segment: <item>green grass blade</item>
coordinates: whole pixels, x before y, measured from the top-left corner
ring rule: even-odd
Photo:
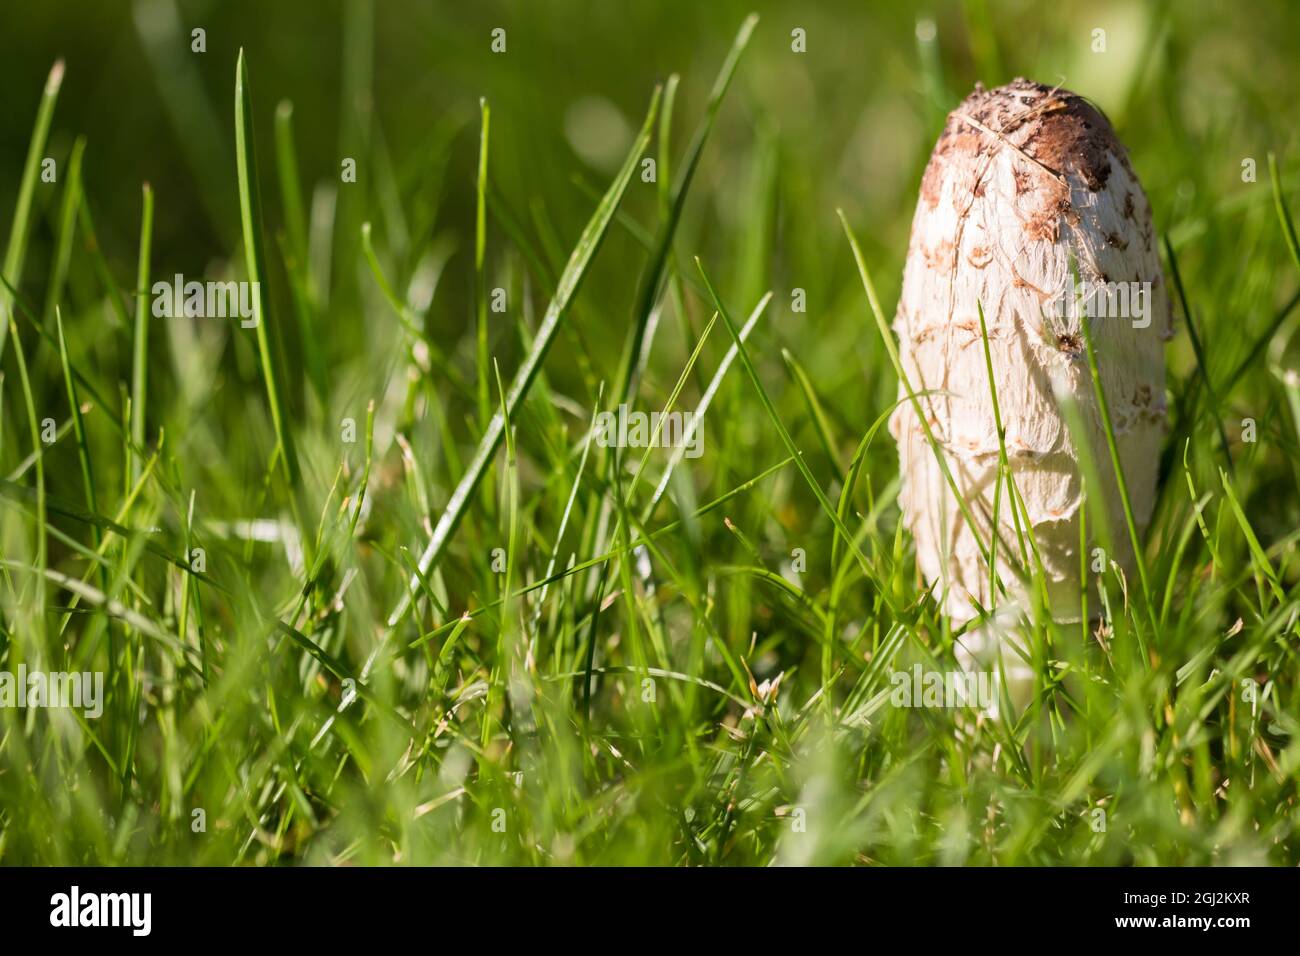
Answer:
[[[271,343],[272,328],[265,285],[267,273],[262,230],[262,210],[252,123],[252,105],[245,54],[241,47],[236,68],[235,101],[236,154],[242,231],[248,280],[255,291],[252,297],[259,353],[273,424],[279,444],[280,457],[289,487],[297,487],[300,478],[297,452],[286,416],[283,387],[277,358]]]
[[[801,364],[788,349],[782,347],[781,354],[787,367],[799,388],[814,427],[814,431],[823,450],[834,468],[839,469],[832,428],[811,380]]]
[[[15,354],[31,437],[33,450],[37,457],[35,463],[36,498],[35,527],[35,549],[36,591],[31,604],[35,634],[31,635],[43,643],[45,635],[45,622],[46,602],[45,577],[48,557],[46,491],[41,438],[27,363],[21,347],[16,324],[10,316],[9,325],[15,341]]]
[[[686,451],[728,371],[735,359],[738,349],[734,341],[729,347],[698,403],[692,425],[680,445],[673,453],[650,500],[641,514],[642,523],[648,520],[667,489],[671,476],[684,457]],[[764,312],[772,297],[770,292],[761,299],[740,330],[739,341],[744,342]]]
[[[285,99],[278,104],[275,116],[275,132],[276,162],[285,226],[278,238],[294,298],[299,334],[307,375],[314,391],[322,403],[326,402],[329,392],[325,355],[318,336],[319,302],[315,279],[311,271],[307,228],[293,127],[293,104]]]
[[[1296,267],[1300,270],[1300,241],[1297,237],[1296,229],[1282,191],[1276,159],[1271,151],[1268,158],[1271,185],[1275,206],[1283,232],[1287,248]]]
[[[872,280],[859,244],[849,225],[843,210],[837,210],[852,251],[879,333],[896,372],[912,405],[913,410],[937,459],[946,482],[986,562],[991,568],[990,551],[963,495],[957,485],[942,449],[935,438],[905,369],[892,333],[881,309]]]
[[[1287,600],[1277,574],[1244,512],[1238,499],[1227,472],[1220,468],[1221,483],[1233,514],[1246,540],[1253,561],[1263,573],[1275,597],[1284,604]]]
[[[485,270],[487,172],[489,149],[490,111],[487,101],[484,97],[480,102],[481,122],[476,187],[474,263],[475,274],[476,336],[476,354],[477,392],[480,427],[486,427],[490,416],[490,406],[487,304],[487,288]]]
[[[72,418],[82,476],[87,512],[94,514],[97,510],[95,489],[91,456],[75,381],[70,363],[60,310],[56,307],[55,316],[61,366]],[[100,540],[100,529],[92,524],[92,538],[97,547]]]
[[[60,305],[65,287],[77,225],[77,214],[82,201],[82,165],[86,142],[85,137],[78,137],[74,144],[67,168],[67,177],[60,214],[56,252],[51,270],[42,323],[48,328],[53,321],[55,310]]]
[[[130,432],[134,449],[131,455],[131,481],[138,479],[141,471],[143,450],[145,446],[145,422],[147,398],[147,374],[149,323],[151,306],[150,285],[150,269],[153,223],[154,197],[149,184],[145,183],[142,189],[142,214],[135,296],[135,321],[133,339],[133,351]]]
[[[776,428],[783,443],[822,509],[830,519],[833,526],[857,557],[868,579],[876,580],[869,562],[858,546],[856,539],[845,526],[804,459],[803,453],[798,449],[783,422],[770,396],[762,383],[734,324],[701,263],[697,257],[696,263],[702,278],[737,348],[742,365],[755,388],[769,418]],[[880,595],[885,596],[886,592],[881,588]]]
[[[1228,438],[1224,428],[1221,402],[1210,379],[1204,351],[1186,293],[1176,255],[1167,235],[1163,240],[1175,286],[1183,311],[1199,374],[1199,378],[1203,385],[1209,398],[1219,437],[1222,451],[1229,473],[1233,473],[1234,467]],[[1195,405],[1189,402],[1184,414],[1190,417],[1195,416]]]
[[[662,291],[669,255],[689,190],[701,157],[734,74],[758,21],[757,14],[751,14],[742,24],[724,61],[711,92],[705,115],[688,146],[685,161],[673,190],[672,200],[668,216],[661,225],[651,258],[643,275],[634,316],[634,324],[625,347],[617,385],[611,395],[611,406],[615,407],[627,399],[635,380],[637,363],[642,355],[647,323]]]
[[[506,397],[505,408],[514,417],[535,379],[560,327],[560,323],[580,287],[592,260],[602,243],[614,214],[632,178],[638,161],[648,145],[662,89],[656,86],[645,121],[618,174],[590,219],[572,253],[534,339],[533,345],[516,373]],[[504,417],[499,413],[493,415],[473,457],[438,521],[419,561],[420,570],[426,574],[436,564],[464,515],[504,436]],[[406,614],[419,580],[414,578],[388,618],[389,627],[394,627]]]
[[[278,104],[275,115],[275,137],[277,168],[285,223],[285,229],[290,247],[300,268],[306,270],[308,263],[308,247],[306,215],[304,210],[293,127],[293,103],[287,99]]]
[[[1144,556],[1116,438],[1108,402],[1101,381],[1097,358],[1091,337],[1090,322],[1081,322],[1087,353],[1087,358],[1095,396],[1125,517],[1125,521],[1144,598],[1148,611],[1153,613],[1150,586]]]
[[[20,284],[27,247],[28,231],[32,200],[55,107],[64,74],[64,62],[58,59],[49,73],[42,95],[20,185],[3,266],[3,275],[8,285],[16,287]],[[8,287],[0,286],[0,358],[3,358],[13,297]]]

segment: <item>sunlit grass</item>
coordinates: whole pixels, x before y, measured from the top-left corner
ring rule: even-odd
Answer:
[[[833,115],[823,138],[793,138],[807,109],[849,109],[790,65],[789,12],[735,22],[714,11],[697,59],[665,77],[627,60],[566,65],[601,70],[635,115],[607,169],[571,167],[558,187],[549,171],[577,161],[566,151],[524,156],[559,136],[517,90],[565,81],[558,64],[488,100],[400,127],[373,96],[374,7],[348,4],[337,137],[358,167],[357,184],[338,179],[340,155],[321,159],[311,89],[279,90],[250,23],[240,52],[206,54],[230,154],[194,158],[226,176],[194,201],[131,181],[129,221],[93,175],[102,156],[138,149],[59,128],[59,65],[26,128],[5,138],[25,173],[0,199],[14,204],[0,309],[0,667],[104,672],[104,713],[0,708],[0,862],[151,864],[1061,864],[1300,862],[1295,806],[1300,768],[1299,359],[1292,349],[1300,258],[1291,217],[1297,183],[1294,132],[1227,142],[1170,111],[1195,58],[1132,80],[1132,160],[1150,190],[1184,335],[1170,345],[1169,424],[1152,527],[1104,529],[1139,545],[1139,580],[1080,564],[1098,626],[1054,622],[1030,535],[984,544],[1002,572],[1031,584],[1024,614],[986,623],[1006,630],[1007,658],[1035,674],[1029,701],[1002,699],[997,713],[891,705],[893,673],[956,669],[962,640],[918,579],[909,536],[899,527],[897,454],[885,428],[902,368],[886,325],[932,119],[970,86],[1033,70],[1078,41],[1041,11],[1010,26],[992,1],[944,8],[932,34],[890,11],[869,14],[899,62],[871,77],[914,111],[925,145]],[[595,416],[625,403],[643,412],[700,411],[703,457],[594,442]],[[258,280],[257,326],[228,317],[156,317],[149,280]],[[203,209],[225,194],[219,258],[168,224],[175,208]],[[890,196],[843,157],[864,144],[910,169],[908,190]],[[1143,35],[1179,50],[1203,22],[1163,7]],[[530,45],[563,41],[534,22],[488,70],[521,70]],[[1113,440],[1087,463],[1092,488],[1118,465]],[[810,57],[862,65],[814,29]],[[1239,153],[1268,157],[1268,178],[1241,183]],[[166,69],[168,31],[146,38],[151,64]],[[1008,480],[994,506],[1020,516],[1024,505]],[[38,178],[47,151],[60,158],[57,182]],[[1108,356],[1086,343],[1094,383]],[[202,111],[170,122],[202,129]]]

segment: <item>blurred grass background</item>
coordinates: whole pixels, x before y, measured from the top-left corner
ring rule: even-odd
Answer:
[[[612,173],[630,143],[651,85],[681,73],[680,115],[697,116],[715,71],[750,4],[565,3],[529,9],[504,3],[182,3],[162,0],[85,5],[18,4],[4,50],[2,181],[17,185],[34,105],[54,59],[70,65],[47,154],[67,158],[74,138],[88,137],[85,173],[108,262],[129,271],[134,263],[139,217],[138,183],[150,182],[160,202],[155,230],[155,274],[202,272],[214,260],[228,259],[239,235],[228,80],[234,57],[242,45],[255,69],[257,128],[267,185],[268,229],[283,222],[271,172],[273,106],[282,99],[294,103],[295,135],[303,183],[335,185],[344,155],[361,160],[357,187],[340,192],[337,260],[359,263],[340,272],[337,311],[356,310],[363,269],[355,253],[357,225],[410,219],[390,238],[407,267],[434,230],[454,241],[454,255],[471,256],[477,99],[485,95],[497,110],[491,172],[496,187],[526,224],[532,204],[542,202],[558,236],[570,236],[586,221],[590,188]],[[746,303],[764,282],[815,290],[814,316],[830,321],[845,304],[837,296],[857,300],[833,208],[843,205],[877,259],[887,301],[894,293],[919,176],[945,113],[979,81],[992,86],[1019,75],[1076,89],[1105,110],[1135,157],[1159,225],[1216,222],[1230,196],[1243,197],[1240,160],[1286,150],[1295,140],[1295,107],[1281,92],[1294,86],[1296,10],[1286,2],[1253,4],[1249,12],[1229,3],[1034,3],[971,1],[938,4],[837,3],[755,6],[764,20],[717,130],[688,212],[683,249],[734,256],[746,244],[766,243],[760,273],[733,279]],[[627,299],[626,274],[638,272],[642,250],[627,235],[616,235],[589,281],[598,286],[594,301]],[[53,189],[37,193],[39,216],[28,258],[34,296],[52,256]],[[442,291],[434,319],[450,336],[473,311],[464,269]],[[334,314],[323,346],[333,359],[352,355],[365,325]],[[845,377],[838,341],[804,359]],[[775,179],[773,210],[754,209],[762,176]],[[806,29],[810,47],[804,56],[790,53],[790,30]],[[189,30],[207,30],[207,54],[188,52]],[[508,29],[508,54],[490,52],[490,30]],[[1106,29],[1107,53],[1092,53],[1092,30]],[[778,330],[798,335],[798,324],[778,315]],[[767,235],[754,237],[751,226],[766,225]]]
[[[1230,381],[1297,288],[1268,182],[1266,154],[1279,155],[1284,191],[1295,194],[1299,9],[1287,2],[1234,3],[638,3],[139,2],[15,4],[0,41],[0,222],[10,221],[40,92],[55,59],[67,66],[47,147],[61,180],[37,186],[20,293],[47,329],[66,167],[76,137],[85,136],[84,193],[113,289],[79,234],[59,301],[73,365],[105,402],[85,419],[101,513],[149,534],[107,539],[112,592],[165,629],[211,648],[210,682],[128,627],[83,608],[64,629],[65,592],[36,608],[29,578],[13,569],[4,587],[4,661],[91,662],[112,674],[109,713],[96,725],[5,712],[0,750],[0,862],[1104,862],[1296,862],[1295,624],[1296,441],[1287,392],[1259,361]],[[486,284],[508,289],[511,316],[491,325],[490,353],[509,382],[577,235],[631,146],[655,84],[679,73],[670,151],[675,169],[741,21],[755,9],[761,18],[709,140],[675,240],[675,285],[640,388],[643,407],[660,407],[712,313],[690,261],[700,255],[738,322],[770,288],[776,296],[751,341],[760,373],[833,500],[858,440],[896,394],[835,210],[842,206],[861,238],[887,313],[893,310],[920,173],[945,115],[973,86],[1025,76],[1090,96],[1112,119],[1179,258],[1221,404],[1188,390],[1196,365],[1186,334],[1169,346],[1175,435],[1192,437],[1189,473],[1215,496],[1212,530],[1172,554],[1194,519],[1173,443],[1151,550],[1173,595],[1160,663],[1080,664],[1095,685],[1069,727],[1019,726],[1030,763],[1018,768],[997,736],[953,718],[892,714],[867,729],[851,721],[880,677],[870,664],[899,628],[942,657],[952,636],[928,611],[895,620],[862,581],[828,609],[830,527],[791,468],[726,507],[734,526],[689,520],[644,569],[611,570],[600,594],[637,593],[591,621],[592,594],[556,584],[546,606],[478,618],[438,668],[451,623],[499,591],[488,554],[508,540],[510,469],[495,470],[433,584],[450,606],[401,628],[402,644],[435,634],[374,678],[375,711],[331,717],[343,691],[314,658],[262,629],[285,619],[357,674],[410,574],[400,549],[419,554],[482,429],[475,418],[474,232],[480,96],[491,104]],[[128,498],[122,432],[134,341],[112,298],[131,305],[145,181],[155,196],[152,279],[243,276],[232,93],[239,49],[248,60],[270,270],[266,282],[305,479],[290,492],[267,474],[275,442],[253,340],[228,323],[155,320],[148,344],[148,446],[166,432],[155,479]],[[614,381],[635,301],[662,195],[636,177],[519,425],[520,526],[511,554],[515,584],[543,577],[600,385]],[[778,464],[784,451],[737,367],[706,422],[705,455],[656,513],[658,528]],[[908,605],[919,596],[890,491],[897,460],[884,438],[872,444],[854,506],[887,588]],[[598,666],[657,667],[721,685],[730,698],[684,680],[653,718],[635,710],[636,682],[602,681],[588,722],[568,674],[593,639]],[[1242,416],[1260,421],[1261,442],[1236,448],[1242,506],[1277,568],[1277,598],[1219,492],[1215,416],[1238,432]],[[360,245],[366,221],[385,275],[472,393],[413,358]],[[787,572],[792,547],[811,556],[801,590],[846,630],[830,654],[843,679],[823,686],[819,617],[735,566]],[[5,353],[3,472],[25,488],[33,481],[13,339]],[[69,417],[57,349],[19,318],[38,416]],[[277,171],[276,110],[292,103],[292,133],[312,265],[292,264],[292,202]],[[339,421],[363,422],[375,401],[374,471],[357,540],[334,512],[363,475],[362,445],[339,446]],[[238,521],[280,521],[294,520],[328,558],[308,588],[292,547],[240,536]],[[33,500],[11,488],[3,503],[3,557],[35,563]],[[76,443],[62,440],[42,455],[51,502],[83,501]],[[88,528],[54,513],[48,566],[87,575]],[[213,590],[143,551],[145,538],[183,554],[191,533],[208,547]],[[1210,672],[1275,683],[1269,718],[1245,714]],[[756,693],[728,669],[716,642],[763,681],[785,673],[779,706],[742,720]],[[593,537],[601,487],[588,477],[559,562]],[[729,342],[715,327],[680,406],[691,409]],[[319,283],[313,327],[296,323],[292,281],[308,271]],[[808,374],[828,425],[821,427],[780,356],[786,347]],[[1093,831],[1091,809],[1118,805],[1123,827]],[[1188,662],[1207,688],[1178,700]],[[512,679],[521,632],[534,668]],[[1247,654],[1227,634],[1239,616],[1247,622]],[[809,808],[809,830],[790,831],[793,807]],[[342,159],[357,160],[357,183],[339,182]],[[793,288],[807,290],[807,313],[790,310]],[[192,29],[206,30],[206,53],[190,52]],[[1242,182],[1244,158],[1258,162],[1258,183]],[[807,53],[791,52],[793,29],[806,30]],[[506,53],[490,51],[495,27],[506,29]],[[823,692],[835,719],[817,723]]]

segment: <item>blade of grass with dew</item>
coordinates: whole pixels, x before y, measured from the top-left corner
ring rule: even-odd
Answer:
[[[671,152],[672,126],[680,77],[677,73],[671,73],[665,82],[665,89],[657,136],[658,156],[656,167],[658,179],[657,184],[657,198],[660,221],[666,221],[671,212],[672,194],[672,157]]]
[[[657,164],[658,182],[657,198],[659,222],[666,222],[671,215],[673,196],[672,126],[680,77],[676,72],[668,76],[665,86],[664,104],[661,113],[657,139],[658,147],[658,160]],[[681,290],[681,273],[676,264],[671,246],[667,253],[668,294],[679,324],[679,334],[682,341],[689,341],[692,337],[690,317],[685,307]]]
[[[506,409],[514,416],[526,396],[555,337],[562,319],[581,285],[592,259],[602,243],[616,209],[630,183],[638,161],[648,145],[662,90],[656,86],[645,121],[618,174],[585,228],[560,279],[555,295],[548,307],[530,350],[516,373],[506,397]],[[419,566],[426,573],[435,565],[464,514],[504,436],[504,418],[499,414],[494,414],[465,473],[456,487],[421,556]],[[419,583],[413,579],[388,618],[388,627],[395,627],[409,609],[411,593]]]
[[[1089,428],[1078,397],[1072,391],[1064,390],[1057,395],[1058,406],[1077,454],[1077,466],[1085,494],[1090,489],[1099,489],[1098,493],[1083,497],[1083,506],[1087,511],[1087,520],[1094,525],[1093,540],[1099,544],[1104,556],[1117,553],[1116,536],[1120,531],[1113,526],[1108,502],[1099,490],[1105,488],[1097,454],[1090,437],[1094,433]],[[1109,607],[1105,594],[1103,575],[1109,573],[1110,560],[1106,559],[1096,581],[1102,592],[1104,613]],[[1145,641],[1142,628],[1135,626],[1134,631],[1142,659],[1147,660]],[[1128,618],[1121,614],[1119,619],[1110,622],[1118,635]],[[1038,553],[1026,514],[1026,527],[1031,533],[1030,541],[1037,559]],[[1083,579],[1080,587],[1087,587],[1087,580]]]
[[[202,614],[202,602],[199,595],[198,586],[193,580],[193,575],[182,573],[177,626],[177,633],[182,641],[186,641],[189,630],[189,618],[191,602],[194,606],[202,675],[205,682],[210,681],[210,656]],[[194,514],[196,492],[191,491],[182,529],[184,537],[185,556],[192,559],[194,554],[193,546]]]

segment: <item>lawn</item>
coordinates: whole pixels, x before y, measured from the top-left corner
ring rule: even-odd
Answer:
[[[1300,9],[1286,3],[937,0],[933,3],[692,3],[129,2],[88,6],[61,1],[8,10],[0,72],[0,415],[0,674],[76,674],[103,681],[96,707],[6,706],[0,677],[0,864],[939,865],[1300,864],[1300,342],[1300,250],[1292,220],[1300,193]],[[893,320],[923,168],[947,115],[973,87],[1019,76],[1069,87],[1106,111],[1148,193],[1174,303],[1156,509],[1140,543],[1140,578],[1108,565],[1084,575],[1094,622],[1058,623],[1040,599],[955,627],[918,573],[914,542],[900,521],[898,452],[886,424],[899,383],[881,325]],[[899,674],[961,671],[957,648],[976,627],[996,628],[1033,686],[996,707],[898,706]]]

